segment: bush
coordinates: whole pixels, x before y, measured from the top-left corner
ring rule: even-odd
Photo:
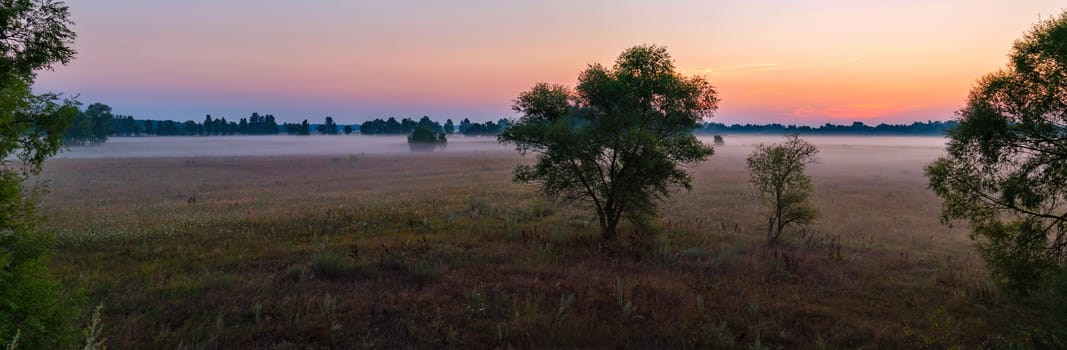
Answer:
[[[359,277],[364,272],[364,267],[352,258],[330,253],[325,253],[316,257],[312,264],[312,271],[316,277],[330,280],[337,279],[349,279]]]
[[[60,348],[73,343],[77,332],[74,327],[78,312],[73,302],[57,279],[53,277],[48,268],[55,242],[51,236],[36,232],[36,217],[32,198],[21,192],[21,178],[12,172],[0,171],[0,344],[10,344],[18,337],[17,343],[22,348]]]

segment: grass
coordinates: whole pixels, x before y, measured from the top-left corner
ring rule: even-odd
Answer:
[[[52,188],[43,205],[61,245],[54,267],[68,284],[84,288],[93,302],[103,304],[101,337],[109,348],[482,348],[505,347],[568,348],[852,348],[975,347],[993,337],[1015,337],[1012,324],[1030,315],[1004,302],[989,288],[984,269],[962,227],[948,228],[938,222],[939,203],[919,174],[925,153],[909,159],[872,155],[868,149],[823,149],[824,163],[811,168],[821,220],[802,234],[789,234],[784,245],[769,251],[763,248],[764,219],[747,186],[743,163],[746,148],[720,147],[714,159],[693,169],[695,191],[680,193],[666,203],[657,236],[636,243],[625,234],[620,244],[603,243],[585,211],[536,198],[534,189],[509,182],[514,164],[530,160],[506,154],[362,155],[357,161],[339,162],[330,157],[278,157],[70,160],[50,160],[42,177]]]

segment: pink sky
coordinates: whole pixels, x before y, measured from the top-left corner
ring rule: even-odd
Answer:
[[[1003,67],[1012,42],[1041,17],[1059,14],[1065,6],[1057,1],[663,1],[359,1],[210,0],[166,1],[68,0],[76,24],[78,57],[71,65],[41,75],[36,89],[80,94],[80,101],[108,103],[118,113],[153,119],[201,120],[205,114],[233,119],[255,112],[276,114],[282,121],[320,120],[328,114],[344,124],[380,117],[405,116],[483,120],[512,117],[511,99],[538,81],[571,84],[589,62],[611,63],[624,48],[645,43],[667,46],[681,72],[704,75],[721,91],[722,107],[713,121],[735,123],[903,122],[950,119],[977,77]]]

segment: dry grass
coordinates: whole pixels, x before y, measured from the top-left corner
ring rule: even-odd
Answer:
[[[601,244],[587,212],[538,199],[531,188],[510,183],[512,168],[524,158],[497,153],[352,156],[65,160],[50,161],[44,176],[52,190],[43,204],[62,245],[54,265],[69,283],[85,288],[93,302],[103,302],[104,335],[110,348],[490,348],[494,347],[745,348],[758,341],[773,348],[899,348],[963,346],[971,349],[987,338],[1003,335],[1018,311],[1000,302],[985,280],[982,266],[962,228],[950,229],[938,223],[939,200],[925,188],[920,166],[939,151],[872,150],[843,147],[823,149],[824,161],[810,169],[817,188],[815,203],[822,213],[819,223],[787,238],[785,247],[763,250],[763,217],[748,188],[742,159],[750,148],[725,146],[710,161],[694,169],[694,192],[680,193],[665,205],[659,236],[637,239],[628,234],[621,244]]]

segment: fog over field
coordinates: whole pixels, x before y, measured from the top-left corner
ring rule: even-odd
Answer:
[[[55,158],[84,159],[159,157],[246,156],[322,155],[379,154],[412,153],[405,136],[280,136],[160,137],[112,137],[107,143],[96,146],[72,147],[60,154]],[[835,136],[806,136],[802,137],[819,147],[822,152],[822,159],[835,163],[837,157],[859,156],[859,159],[849,159],[848,162],[862,162],[877,158],[901,160],[932,160],[943,152],[946,139],[938,137]],[[436,152],[463,153],[514,152],[512,148],[498,143],[495,137],[473,136],[452,136],[445,147]],[[718,155],[732,155],[738,152],[750,152],[756,145],[780,142],[783,137],[768,135],[726,135],[726,146],[715,147]],[[712,136],[701,135],[700,139],[706,144],[712,144]]]
[[[413,152],[403,136],[218,136],[214,137],[116,137],[101,145],[95,146],[72,147],[55,157],[62,159],[180,158],[195,157],[300,156],[390,155],[402,157],[415,154],[431,156],[436,152],[459,156],[491,155],[495,158],[519,155],[512,148],[498,143],[495,137],[475,136],[452,136],[445,148],[430,152]],[[913,180],[920,178],[924,165],[944,154],[946,138],[905,136],[899,137],[875,136],[805,136],[804,139],[816,145],[820,151],[818,163],[810,166],[814,176],[857,176],[878,177],[903,175]],[[714,146],[715,153],[704,165],[741,171],[744,167],[744,160],[758,145],[781,142],[785,137],[770,135],[727,135],[723,146]],[[712,136],[700,135],[702,142],[711,146]]]

